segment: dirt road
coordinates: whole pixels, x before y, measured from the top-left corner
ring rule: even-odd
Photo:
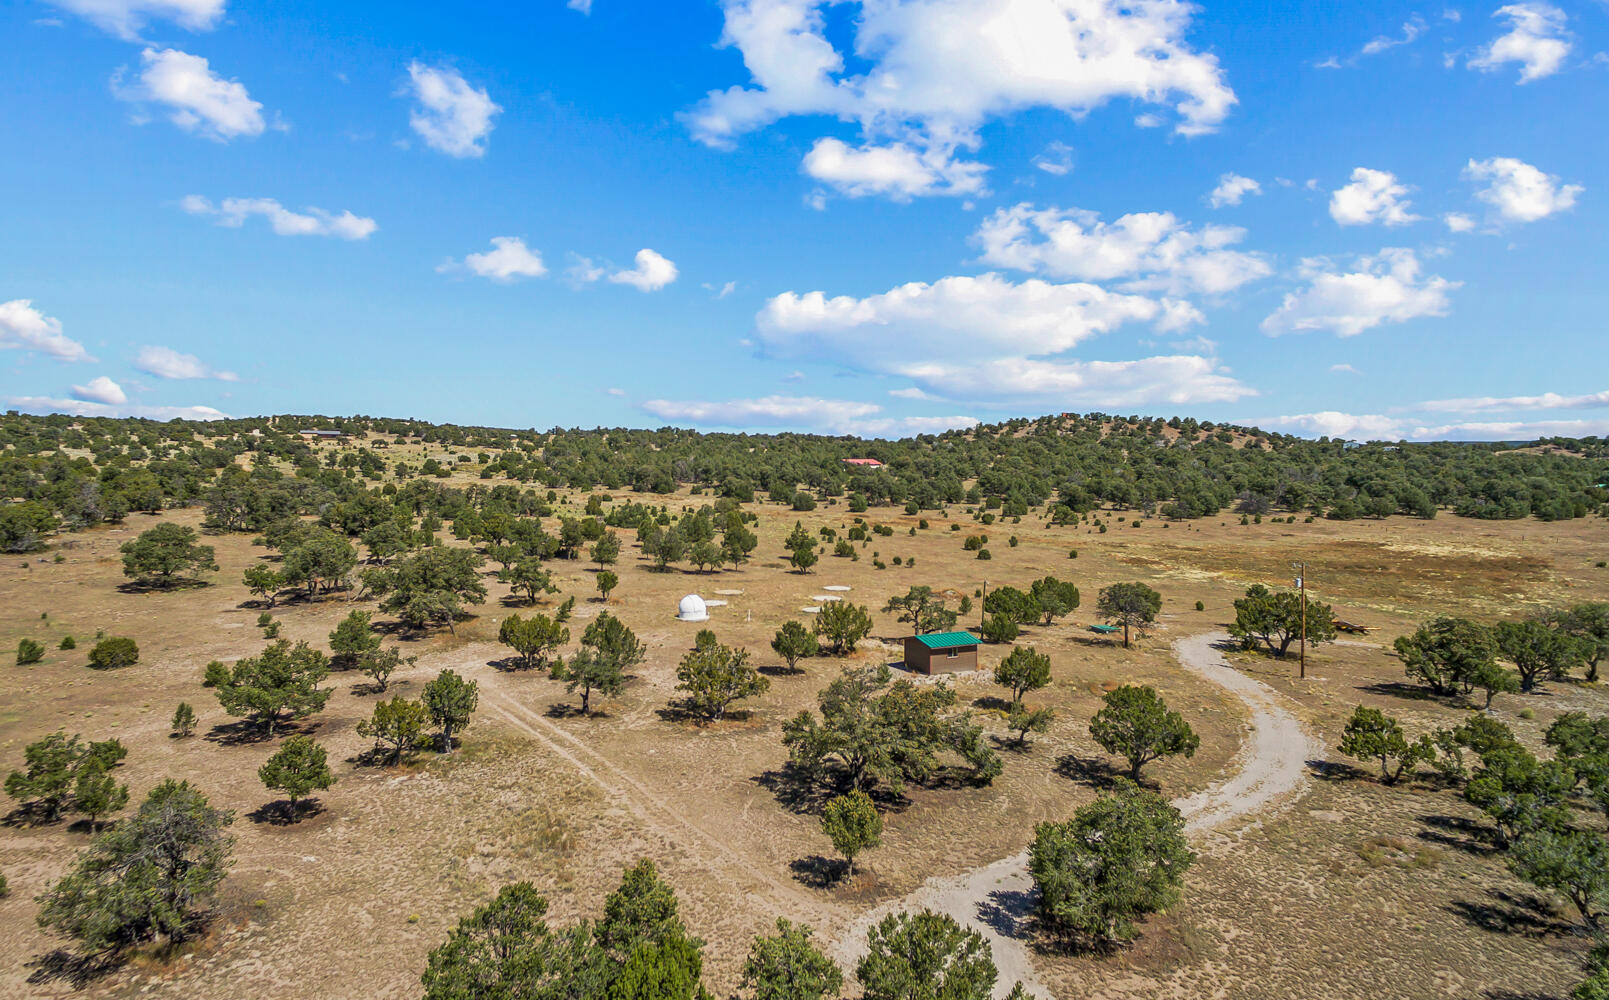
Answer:
[[[1234,693],[1249,708],[1251,732],[1237,759],[1239,766],[1233,777],[1173,804],[1185,815],[1187,831],[1198,836],[1238,818],[1261,810],[1277,800],[1293,799],[1306,783],[1305,763],[1317,749],[1292,713],[1281,706],[1278,694],[1263,683],[1232,669],[1215,647],[1229,638],[1222,633],[1206,633],[1178,640],[1173,648],[1182,667]],[[934,879],[902,899],[873,910],[855,921],[837,943],[834,958],[850,970],[863,954],[867,928],[892,913],[925,909],[947,914],[989,939],[999,975],[994,996],[1003,997],[1018,980],[1034,995],[1049,1000],[1052,994],[1037,980],[1022,928],[1033,907],[1032,882],[1027,870],[1028,854],[1024,851],[958,876]]]

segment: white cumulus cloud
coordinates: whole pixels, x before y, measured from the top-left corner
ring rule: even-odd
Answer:
[[[431,148],[458,158],[479,158],[486,152],[485,140],[493,128],[493,120],[503,109],[491,99],[486,89],[473,87],[456,69],[428,66],[416,61],[409,64],[410,93],[418,105],[410,112],[410,125]]]
[[[1463,233],[1472,231],[1476,225],[1475,220],[1465,213],[1450,212],[1443,215],[1443,222],[1451,233]]]
[[[41,353],[63,361],[94,361],[81,344],[65,336],[59,319],[45,315],[33,306],[30,299],[16,299],[0,303],[0,349],[21,349]]]
[[[182,353],[164,346],[143,346],[134,360],[134,367],[140,371],[160,378],[180,380],[201,379],[216,379],[222,381],[238,381],[238,376],[233,372],[217,370],[194,355]]]
[[[1552,409],[1583,409],[1609,407],[1609,390],[1584,394],[1566,395],[1550,392],[1529,396],[1491,397],[1471,397],[1428,401],[1419,405],[1419,409],[1432,412],[1448,412],[1469,413],[1499,411]]]
[[[610,282],[629,285],[643,292],[649,292],[661,289],[675,281],[679,271],[673,262],[652,249],[644,248],[635,253],[634,268],[618,270],[607,277]]]
[[[1476,197],[1489,205],[1500,219],[1511,222],[1532,222],[1573,207],[1583,188],[1579,185],[1561,184],[1559,177],[1547,174],[1536,167],[1514,158],[1494,157],[1483,161],[1470,160],[1464,171],[1466,180],[1486,185],[1476,192]]]
[[[49,0],[56,6],[83,17],[104,30],[126,40],[134,40],[149,19],[169,20],[192,31],[203,31],[212,29],[225,13],[226,0]]]
[[[374,219],[355,215],[350,211],[334,213],[315,207],[309,207],[300,213],[286,209],[277,200],[270,198],[226,198],[216,205],[201,195],[188,195],[179,204],[186,213],[216,217],[219,225],[239,228],[251,216],[260,216],[267,220],[274,234],[295,236],[310,235],[333,237],[348,240],[364,240],[379,228]]]
[[[658,399],[645,401],[640,408],[659,418],[702,426],[731,427],[765,426],[795,428],[866,437],[939,432],[976,425],[979,421],[971,416],[903,417],[885,417],[877,404],[849,400],[775,395],[768,397],[719,401],[678,401]]]
[[[1358,167],[1353,170],[1350,183],[1332,192],[1329,209],[1332,218],[1341,225],[1357,225],[1379,223],[1389,226],[1398,226],[1418,221],[1420,217],[1410,213],[1409,188],[1399,182],[1391,172]]]
[[[520,237],[500,236],[491,239],[493,250],[466,255],[461,264],[451,259],[437,267],[439,273],[463,268],[479,276],[506,283],[524,278],[541,277],[548,272],[539,252],[530,249]]]
[[[1093,336],[1130,322],[1152,322],[1164,315],[1161,304],[1147,297],[1115,293],[1089,283],[1055,284],[1036,279],[1015,283],[993,272],[977,276],[950,276],[931,283],[913,282],[870,297],[828,296],[819,291],[779,294],[768,301],[756,318],[758,340],[768,354],[783,357],[813,357],[886,373],[896,366],[926,360],[984,360],[1001,356],[1056,355]]]
[[[1498,9],[1492,16],[1508,21],[1509,30],[1478,51],[1466,64],[1471,68],[1491,72],[1508,63],[1518,63],[1520,67],[1519,83],[1524,84],[1551,75],[1559,70],[1571,47],[1566,28],[1567,17],[1562,10],[1544,2],[1529,2],[1506,5]]]
[[[934,361],[899,366],[898,374],[916,383],[915,399],[994,400],[997,405],[1033,405],[1084,408],[1123,408],[1164,404],[1180,406],[1233,401],[1258,394],[1226,372],[1215,358],[1192,355],[1173,355],[1121,361],[1043,360],[1024,358],[1002,358],[980,363],[954,364]]]
[[[593,0],[568,0],[567,7],[584,15],[590,15],[592,8],[592,4]]]
[[[1111,101],[1124,100],[1171,108],[1180,134],[1211,132],[1237,101],[1215,57],[1192,49],[1186,39],[1195,6],[1180,0],[884,0],[861,3],[842,50],[828,37],[826,12],[837,0],[722,0],[725,22],[720,44],[740,50],[752,84],[713,91],[683,117],[697,139],[724,147],[740,136],[787,116],[830,115],[860,126],[862,144],[812,149],[821,170],[833,166],[870,192],[902,196],[955,193],[956,186],[981,185],[982,165],[955,161],[956,151],[978,147],[980,127],[989,120],[1031,107],[1049,107],[1077,117]],[[882,179],[867,186],[866,174]]]
[[[1386,248],[1376,255],[1360,258],[1352,271],[1338,271],[1329,261],[1319,258],[1304,260],[1300,275],[1309,283],[1303,288],[1287,294],[1278,310],[1262,321],[1261,330],[1270,335],[1323,330],[1348,338],[1385,323],[1398,323],[1421,317],[1446,315],[1450,307],[1448,293],[1463,283],[1421,274],[1421,265],[1412,249]]]
[[[107,376],[98,376],[85,385],[72,385],[72,395],[75,400],[113,405],[125,404],[129,400],[121,386]]]
[[[980,163],[955,160],[952,149],[942,146],[929,146],[919,149],[902,142],[851,147],[839,139],[828,137],[817,140],[801,165],[805,174],[851,197],[881,195],[903,202],[917,196],[977,194],[983,191],[986,167]]]
[[[136,82],[123,87],[121,70],[114,78],[114,92],[119,98],[135,102],[160,104],[167,107],[169,120],[182,129],[222,143],[238,137],[260,135],[265,129],[261,103],[252,99],[245,86],[237,81],[224,79],[213,72],[207,59],[177,50],[147,47],[141,52],[142,68]]]
[[[1354,414],[1338,411],[1317,412],[1264,418],[1253,422],[1256,426],[1289,433],[1350,439],[1399,440],[1404,437],[1405,423],[1399,419],[1379,414]]]
[[[1169,212],[1131,213],[1106,224],[1096,213],[1080,209],[1036,208],[1026,203],[997,210],[982,223],[973,240],[983,247],[982,261],[991,265],[1064,278],[1092,281],[1122,280],[1124,290],[1164,292],[1173,295],[1226,293],[1272,273],[1266,256],[1231,248],[1246,237],[1243,228],[1209,225],[1193,231]]]
[[[205,406],[151,406],[116,404],[76,399],[62,399],[43,396],[6,397],[5,405],[23,412],[42,415],[57,414],[92,417],[133,417],[164,421],[178,419],[201,421],[227,419],[228,415],[214,408]]]
[[[1214,209],[1229,205],[1239,205],[1247,195],[1259,195],[1263,192],[1260,183],[1253,179],[1232,173],[1226,173],[1221,176],[1218,184],[1208,196],[1209,203]]]

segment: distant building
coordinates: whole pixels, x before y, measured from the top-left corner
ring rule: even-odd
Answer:
[[[300,437],[310,440],[342,440],[346,437],[345,433],[338,430],[326,429],[305,429],[298,432]]]
[[[964,630],[911,636],[904,639],[904,659],[907,669],[929,675],[936,673],[956,673],[977,670],[979,638]]]
[[[847,465],[858,468],[875,469],[880,469],[885,467],[881,461],[871,458],[846,458],[841,461]]]

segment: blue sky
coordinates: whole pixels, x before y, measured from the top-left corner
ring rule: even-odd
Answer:
[[[0,9],[9,54],[1,69],[0,405],[29,411],[156,416],[290,412],[365,413],[509,426],[663,425],[895,435],[1064,410],[1197,416],[1313,435],[1484,439],[1609,433],[1603,122],[1609,85],[1609,5],[1600,0],[1432,5],[1389,2],[1304,5],[1154,0],[740,0],[653,4],[551,0],[443,5],[231,0],[22,0]]]

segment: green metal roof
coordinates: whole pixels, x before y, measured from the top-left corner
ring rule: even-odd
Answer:
[[[930,649],[941,649],[978,644],[980,640],[967,631],[953,631],[951,632],[933,633],[914,636],[915,639]]]

